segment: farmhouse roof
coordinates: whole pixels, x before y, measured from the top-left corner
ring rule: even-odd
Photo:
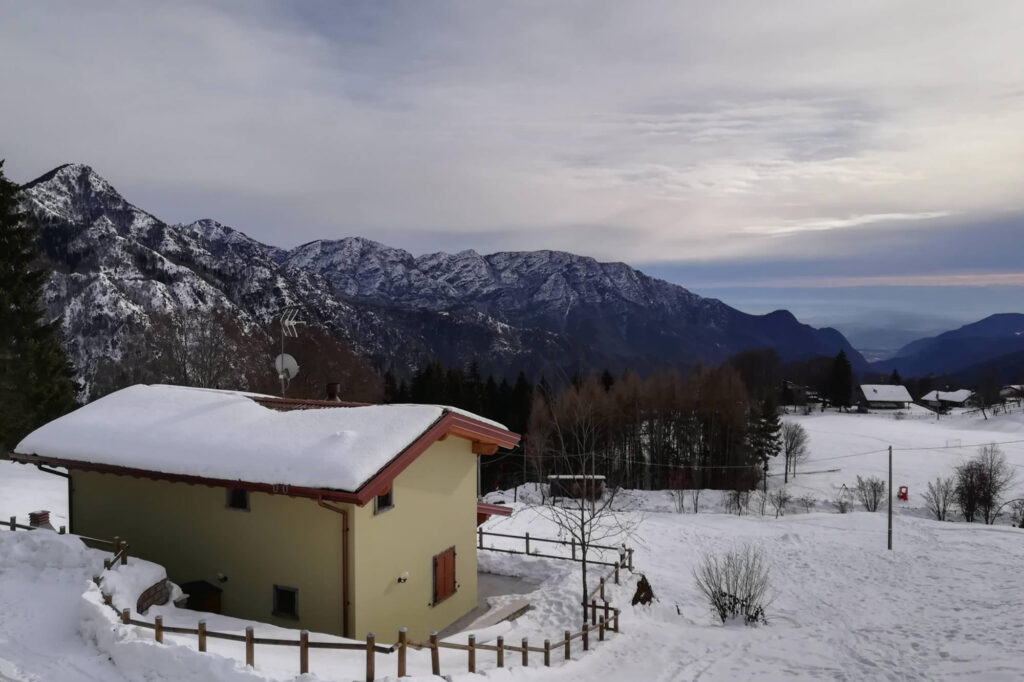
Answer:
[[[282,401],[271,396],[163,385],[137,385],[115,392],[36,429],[16,446],[14,458],[19,461],[140,475],[161,474],[154,477],[227,485],[240,481],[281,492],[364,504],[389,485],[393,478],[432,443],[452,435],[472,439],[475,453],[491,454],[499,447],[513,447],[520,437],[499,424],[454,408],[432,405],[359,405],[313,401]]]
[[[901,385],[861,385],[861,389],[865,397],[868,402],[912,402],[912,398],[906,388]]]
[[[968,400],[974,393],[968,389],[960,389],[955,391],[943,391],[933,390],[922,397],[921,400],[930,402],[939,401],[961,404]]]

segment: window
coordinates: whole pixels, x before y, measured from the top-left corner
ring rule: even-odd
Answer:
[[[250,509],[249,504],[249,491],[242,489],[227,489],[227,500],[226,505],[228,508],[248,511]]]
[[[455,559],[456,555],[455,548],[452,547],[433,557],[434,593],[433,603],[436,604],[445,599],[456,591],[457,585],[455,579]]]
[[[273,615],[277,617],[294,619],[298,619],[297,598],[298,591],[296,588],[274,585],[273,602]]]
[[[376,496],[374,504],[374,515],[388,510],[394,507],[394,490],[392,485],[387,490],[377,496]]]

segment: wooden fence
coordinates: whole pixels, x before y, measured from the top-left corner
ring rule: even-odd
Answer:
[[[466,645],[441,641],[436,632],[431,632],[427,643],[408,640],[406,628],[399,628],[397,642],[392,645],[377,645],[374,633],[367,634],[365,642],[310,642],[308,630],[301,630],[298,640],[254,636],[254,627],[246,626],[245,635],[207,630],[205,619],[199,619],[196,628],[164,626],[162,616],[156,616],[152,622],[132,618],[130,609],[118,610],[113,602],[112,596],[102,591],[102,574],[128,564],[128,542],[119,537],[107,540],[77,536],[84,542],[111,548],[113,556],[104,559],[103,571],[92,579],[101,590],[103,602],[117,614],[122,624],[152,630],[156,642],[163,643],[165,634],[194,635],[199,652],[207,652],[207,640],[211,638],[244,643],[246,665],[255,666],[255,645],[288,646],[298,648],[299,674],[309,673],[309,649],[364,651],[366,680],[372,682],[376,677],[376,654],[396,654],[396,672],[399,677],[407,676],[407,653],[409,648],[430,651],[432,675],[441,675],[440,649],[466,651],[467,672],[477,672],[477,652],[494,652],[497,668],[506,668],[506,653],[519,654],[522,666],[529,666],[530,653],[541,654],[543,665],[551,666],[552,652],[560,652],[564,661],[571,660],[574,641],[580,640],[581,651],[589,651],[594,631],[598,641],[604,641],[609,632],[620,633],[620,609],[613,607],[605,597],[606,581],[612,577],[618,585],[620,568],[632,571],[633,549],[592,545],[591,549],[619,551],[619,558],[617,562],[587,561],[592,564],[613,567],[586,596],[591,602],[585,606],[591,618],[576,632],[565,631],[559,639],[543,639],[543,646],[531,646],[527,637],[518,645],[506,644],[503,637],[498,636],[494,644],[477,643],[474,635],[468,635]],[[573,561],[583,561],[577,555],[575,542],[532,537],[528,533],[522,536],[488,532],[479,530],[479,545],[481,549]],[[482,546],[484,535],[525,540],[524,551],[491,548]],[[571,556],[549,555],[531,551],[530,545],[537,542],[571,546]],[[38,530],[32,526],[18,524],[14,516],[3,525],[11,530]],[[65,529],[62,525],[58,532],[64,535]]]

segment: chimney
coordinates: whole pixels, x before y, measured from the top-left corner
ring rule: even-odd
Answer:
[[[50,512],[47,510],[39,510],[41,511],[29,512],[29,525],[33,528],[40,528],[54,530],[54,529],[49,520]]]
[[[332,383],[327,383],[326,388],[327,400],[332,401],[341,402],[340,393],[340,382],[330,382]]]

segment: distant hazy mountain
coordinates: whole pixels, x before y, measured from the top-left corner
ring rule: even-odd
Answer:
[[[867,364],[838,331],[804,326],[786,311],[753,316],[618,263],[604,263],[568,253],[548,251],[480,255],[472,251],[418,256],[359,237],[309,243],[288,251],[264,244],[213,220],[202,220],[186,225],[170,225],[128,202],[88,166],[69,163],[23,186],[23,208],[41,224],[40,246],[54,272],[45,293],[50,313],[63,316],[63,335],[80,376],[88,383],[100,356],[117,358],[126,325],[146,325],[152,312],[182,314],[190,309],[220,307],[246,322],[269,323],[284,305],[301,305],[304,319],[345,339],[380,368],[391,367],[401,373],[432,357],[461,366],[476,358],[486,372],[512,373],[520,369],[550,376],[608,368],[614,371],[719,362],[739,350],[772,347],[786,360],[846,351],[857,369]]]
[[[931,337],[916,340],[903,346],[893,358],[875,364],[874,368],[883,371],[891,371],[894,367],[904,376],[922,376],[932,374],[951,374],[970,367],[993,362],[997,359],[1024,350],[1024,313],[1004,313],[990,316],[980,321]]]
[[[874,311],[863,313],[852,319],[830,319],[826,324],[841,331],[851,344],[871,362],[888,359],[896,355],[902,347],[914,340],[937,335],[947,330],[963,324],[964,321],[940,316],[888,311]]]

